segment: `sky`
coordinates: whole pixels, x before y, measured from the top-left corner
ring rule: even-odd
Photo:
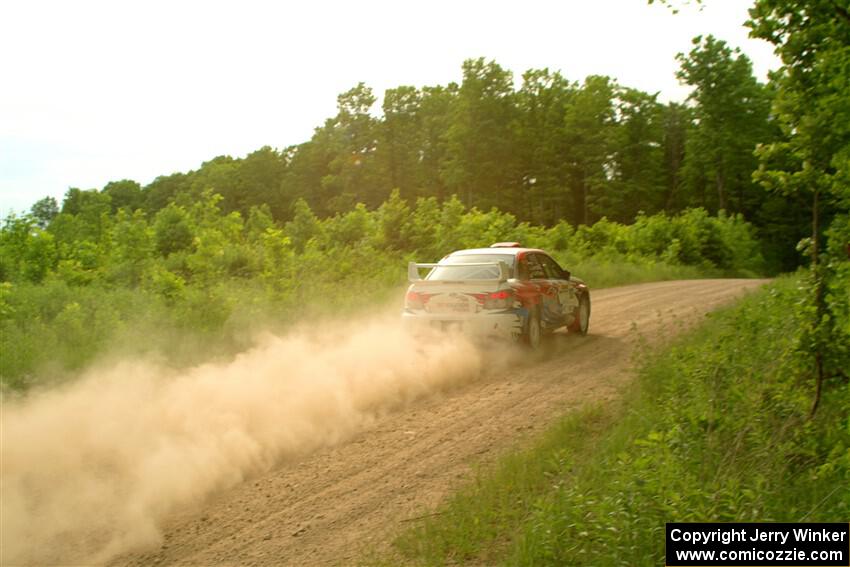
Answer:
[[[676,80],[676,53],[690,51],[693,36],[711,34],[742,50],[753,62],[755,74],[761,81],[780,64],[767,43],[750,38],[744,25],[751,0],[706,0],[703,8],[678,0],[679,14],[645,0],[432,0],[425,2],[362,0],[358,1],[314,0],[299,2],[245,0],[227,2],[186,0],[131,2],[76,0],[0,0],[0,215],[25,211],[37,200],[52,195],[59,203],[69,187],[100,189],[111,180],[132,179],[146,185],[158,176],[197,169],[202,163],[222,154],[240,158],[264,146],[282,148],[309,140],[315,128],[336,114],[336,97],[363,80],[379,98],[386,89],[402,85],[425,86],[460,82],[462,61],[483,56],[512,71],[518,84],[523,72],[534,67],[560,71],[567,79],[580,81],[590,74],[610,75],[623,85],[658,94],[661,101],[684,101],[690,91]]]

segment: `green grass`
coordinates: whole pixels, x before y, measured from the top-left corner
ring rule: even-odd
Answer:
[[[425,564],[440,564],[465,561],[473,557],[485,564],[493,563],[509,551],[513,536],[537,505],[539,496],[563,480],[560,476],[575,465],[574,456],[590,453],[602,433],[612,426],[617,413],[614,407],[593,406],[586,408],[567,417],[546,433],[533,448],[504,457],[492,474],[479,474],[472,485],[454,495],[449,505],[440,510],[437,516],[426,516],[426,521],[400,536],[395,542],[397,550],[405,561],[412,559]]]
[[[621,407],[589,408],[566,417],[527,451],[510,455],[450,498],[439,511],[398,536],[390,562],[432,565],[461,563],[523,565],[663,565],[665,521],[847,521],[850,510],[850,386],[836,378],[830,381],[817,417],[808,419],[813,391],[805,353],[798,348],[795,330],[802,324],[794,310],[800,294],[798,281],[786,277],[767,290],[748,296],[736,306],[711,316],[707,322],[658,354],[646,354],[638,378],[624,394]]]
[[[573,261],[562,261],[563,265],[569,266],[571,272],[586,281],[591,288],[595,289],[648,282],[693,279],[712,277],[717,277],[721,275],[719,271],[694,266],[676,265],[656,261],[629,259],[625,258],[617,259],[590,258]]]

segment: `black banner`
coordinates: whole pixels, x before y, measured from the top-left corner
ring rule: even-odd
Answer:
[[[727,566],[745,567],[756,566],[762,567],[783,566],[821,567],[850,566],[850,524],[844,523],[666,523],[666,566],[673,567]]]

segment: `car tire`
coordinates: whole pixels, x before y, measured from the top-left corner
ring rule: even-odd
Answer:
[[[576,333],[582,336],[586,336],[588,332],[591,307],[589,295],[585,294],[581,294],[579,302],[579,305],[576,309],[573,323],[569,327],[569,331],[572,333]]]
[[[539,313],[538,309],[534,308],[529,313],[525,331],[523,335],[524,342],[530,349],[535,350],[539,349],[542,341],[542,331]]]

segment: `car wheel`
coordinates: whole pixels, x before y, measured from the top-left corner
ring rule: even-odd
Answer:
[[[542,332],[539,314],[537,308],[530,311],[524,336],[524,340],[528,347],[534,350],[538,349],[540,347],[542,336]]]
[[[589,322],[591,306],[589,297],[585,294],[580,296],[579,306],[576,309],[574,321],[569,327],[570,332],[578,333],[582,336],[587,335],[589,327]]]

